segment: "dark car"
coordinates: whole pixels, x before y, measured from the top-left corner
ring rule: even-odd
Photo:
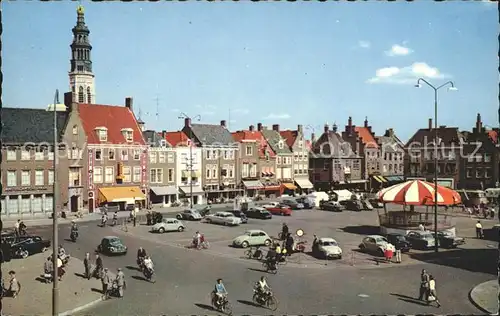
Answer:
[[[263,208],[257,207],[252,207],[254,208],[250,208],[244,212],[248,218],[265,219],[270,219],[272,218],[272,214],[270,212]]]
[[[403,235],[394,233],[389,233],[386,237],[389,242],[390,243],[396,247],[396,248],[401,250],[401,252],[409,252],[411,247],[410,248],[410,244]]]
[[[314,202],[310,199],[306,197],[300,197],[296,199],[297,203],[299,203],[303,205],[304,207],[304,209],[313,209],[315,205],[314,206]]]
[[[285,199],[281,201],[281,204],[289,206],[292,210],[297,210],[304,209],[304,205],[301,203],[297,201],[290,199]]]
[[[321,200],[319,206],[321,210],[323,210],[337,212],[342,212],[343,210],[343,209],[342,205],[337,202],[333,201],[327,201]]]
[[[359,200],[343,200],[345,201],[340,201],[340,203],[346,210],[355,211],[361,211],[365,208]]]
[[[38,236],[23,236],[20,237],[10,244],[10,252],[12,257],[17,258],[25,258],[31,255],[44,252],[51,246],[51,241],[42,239],[42,237]]]
[[[374,208],[383,208],[383,203],[377,198],[372,198],[368,200]]]
[[[410,231],[406,236],[407,241],[408,241],[413,249],[423,249],[421,250],[434,249],[435,247],[435,240],[433,234],[427,231]]]
[[[97,247],[97,252],[100,253],[110,255],[125,255],[127,252],[127,248],[119,238],[115,236],[107,236],[102,239],[100,244]]]
[[[447,231],[440,231],[442,232],[438,232],[438,236],[439,246],[445,248],[456,248],[457,246],[465,244],[465,238],[461,237],[458,237],[452,234],[451,232]]]
[[[228,212],[232,213],[232,214],[236,217],[240,218],[242,223],[248,223],[248,218],[246,214],[242,211],[238,210],[233,210]]]

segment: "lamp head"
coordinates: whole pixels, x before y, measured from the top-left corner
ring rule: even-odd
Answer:
[[[457,91],[458,89],[454,86],[452,86],[447,89],[450,91]]]
[[[415,84],[415,88],[421,88],[421,84],[420,83],[416,83],[418,84]]]

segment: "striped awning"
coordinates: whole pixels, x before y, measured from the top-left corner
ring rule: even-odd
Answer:
[[[260,181],[256,180],[252,180],[250,181],[243,181],[243,183],[246,189],[263,189],[264,187],[262,183]]]

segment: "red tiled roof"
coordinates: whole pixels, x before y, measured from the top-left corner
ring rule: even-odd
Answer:
[[[181,131],[177,131],[175,132],[167,132],[165,136],[166,141],[173,147],[182,146],[186,146],[186,148],[189,144],[189,139],[187,135],[183,132]]]
[[[122,129],[129,128],[133,129],[133,143],[136,144],[146,145],[141,130],[138,125],[134,114],[129,108],[122,106],[118,106],[94,104],[78,104],[78,110],[87,138],[87,142],[91,144],[107,143],[118,144],[126,144],[127,142],[122,132]],[[98,137],[96,130],[97,127],[103,127],[107,128],[107,142],[101,142]]]
[[[375,139],[371,133],[370,132],[368,128],[364,127],[360,127],[356,126],[355,129],[363,144],[368,148],[377,148],[379,147]]]
[[[264,137],[260,131],[251,131],[245,130],[243,131],[239,131],[231,133],[235,141],[240,142],[244,140],[253,140],[259,142],[259,155],[262,159],[263,158],[265,157],[266,149],[269,154],[270,157],[275,157],[276,155],[275,153],[269,145]]]
[[[280,134],[283,139],[285,139],[286,143],[288,146],[288,147],[292,148],[298,134],[297,131],[287,130],[283,131],[280,131]]]
[[[497,131],[493,130],[488,130],[487,132],[490,139],[496,144],[498,143],[498,135]]]

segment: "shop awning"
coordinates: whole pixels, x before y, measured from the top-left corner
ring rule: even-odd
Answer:
[[[243,183],[246,189],[260,189],[264,188],[263,184],[259,181],[257,180],[253,180],[251,181],[243,181]]]
[[[361,183],[365,183],[369,180],[363,179],[360,179],[356,180],[350,180],[346,182],[348,184],[353,183],[351,184]]]
[[[151,191],[153,191],[154,194],[158,196],[167,195],[176,195],[179,193],[177,188],[174,186],[157,186],[155,187],[150,187]]]
[[[295,179],[296,184],[302,189],[310,189],[314,187],[312,183],[307,179]]]
[[[280,190],[280,185],[276,183],[269,182],[267,183],[263,183],[264,187],[265,190],[269,191],[273,191]]]
[[[377,182],[382,183],[388,182],[387,181],[384,177],[380,176],[372,176],[374,180],[375,179]]]
[[[198,195],[203,194],[206,192],[199,186],[194,186],[193,184],[192,189],[192,194],[194,195]],[[191,194],[191,187],[189,186],[180,186],[182,187],[178,187],[185,196],[190,196]]]
[[[293,183],[282,183],[282,186],[286,188],[287,189],[291,190],[295,190],[297,189],[297,185],[296,187]]]
[[[387,181],[392,182],[404,181],[404,177],[402,176],[386,176]]]
[[[117,187],[111,187],[99,188],[99,198],[101,202],[106,202],[110,203],[115,202],[124,202],[129,204],[133,204],[139,200],[145,200],[146,198],[145,194],[144,194],[139,187],[124,187],[121,186]]]

